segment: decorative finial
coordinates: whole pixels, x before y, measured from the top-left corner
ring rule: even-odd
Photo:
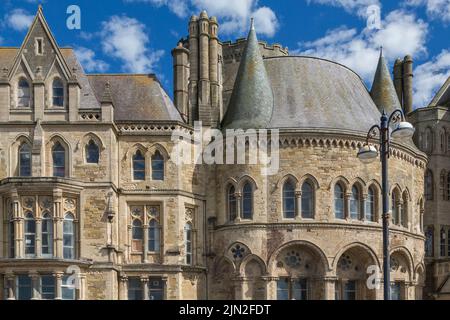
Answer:
[[[380,46],[380,57],[384,56],[383,55],[383,46]]]
[[[250,30],[255,30],[254,23],[254,18],[251,18],[251,23]]]

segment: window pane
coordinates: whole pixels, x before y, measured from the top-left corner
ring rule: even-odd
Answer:
[[[65,177],[65,150],[63,146],[58,142],[57,142],[53,148],[52,150],[53,164],[53,175],[56,177]]]
[[[18,102],[18,106],[21,107],[29,107],[30,105],[30,87],[28,83],[29,82],[24,79],[19,80],[18,89],[18,96],[17,94]]]
[[[335,187],[334,198],[335,196],[335,214],[336,218],[341,219],[345,219],[344,204],[344,196],[343,189],[338,183]]]
[[[313,207],[314,206],[313,201],[313,188],[310,183],[307,182],[303,184],[302,189],[302,218],[310,219],[314,218]]]
[[[149,299],[152,300],[164,300],[164,283],[162,279],[156,278],[150,278],[149,281]]]
[[[51,300],[55,299],[55,286],[56,282],[54,277],[50,275],[46,275],[48,276],[42,276],[41,279],[41,296],[43,300]]]
[[[53,222],[50,216],[49,215],[45,215],[42,221],[42,254],[45,255],[52,255],[53,251]]]
[[[371,221],[375,221],[375,211],[374,207],[375,203],[375,197],[374,192],[372,188],[369,188],[368,195],[366,202],[366,220]]]
[[[157,151],[153,157],[152,158],[152,180],[154,180],[159,181],[164,180],[164,159],[161,154]]]
[[[19,152],[19,176],[23,177],[27,177],[31,176],[31,149],[29,145],[25,144],[20,147]]]
[[[155,220],[150,221],[149,232],[149,251],[152,252],[156,252],[160,250],[160,243],[159,245],[160,240],[159,225]]]
[[[141,300],[143,299],[143,295],[141,282],[139,278],[129,278],[128,283],[128,300]]]
[[[64,259],[74,259],[75,257],[75,249],[74,251],[75,242],[74,223],[72,218],[66,217],[63,223],[63,253]]]
[[[231,186],[228,190],[228,203],[229,217],[231,222],[232,222],[236,219],[237,213],[237,201],[235,195],[235,190],[234,186]]]
[[[283,207],[284,217],[290,219],[295,218],[296,214],[296,203],[295,192],[295,188],[292,183],[289,181],[285,183],[283,190]]]
[[[285,278],[281,279],[280,278],[277,282],[277,300],[289,300],[289,280]]]
[[[360,219],[360,197],[358,188],[354,186],[352,189],[352,193],[350,203],[350,213],[351,219],[358,220],[356,219]]]
[[[297,280],[293,282],[293,299],[296,300],[307,300],[307,280],[305,279],[300,279],[302,280]]]
[[[62,300],[74,300],[76,299],[75,284],[73,283],[71,283],[69,276],[64,276],[62,280],[62,284],[61,288],[62,290]]]
[[[26,217],[24,222],[25,226],[24,230],[25,232],[24,236],[25,238],[25,254],[28,255],[34,255],[35,253],[35,243],[36,233],[35,235],[36,226],[34,218],[32,214],[28,213]]]
[[[58,79],[56,79],[53,83],[53,106],[57,106],[60,107],[64,106],[64,87],[62,82]]]
[[[401,300],[401,283],[396,282],[391,284],[391,300]]]
[[[344,300],[356,300],[356,281],[347,281],[344,286]]]
[[[253,213],[253,191],[252,186],[248,183],[244,186],[243,193],[243,219],[252,219]]]
[[[25,275],[19,275],[17,278],[17,300],[31,300],[32,296],[32,280],[29,276]]]
[[[433,254],[434,236],[433,234],[434,232],[432,227],[428,227],[426,230],[425,236],[426,236],[425,248],[425,252],[427,257],[431,257],[435,254]]]
[[[145,180],[145,157],[143,157],[142,153],[138,150],[134,156],[133,159],[133,172],[134,180],[141,181]]]
[[[86,147],[86,162],[92,164],[98,164],[99,162],[99,149],[98,147],[93,140],[90,140],[89,144]]]

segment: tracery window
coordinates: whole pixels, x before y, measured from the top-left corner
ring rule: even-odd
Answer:
[[[30,92],[31,92],[29,82],[24,78],[20,78],[19,82],[18,83],[18,88],[17,99],[18,99],[17,103],[18,107],[22,107],[29,108],[30,106],[31,97]]]
[[[292,219],[296,217],[296,202],[295,189],[295,185],[290,181],[292,180],[288,180],[284,183],[283,190],[283,210],[284,218],[288,219]]]
[[[345,219],[345,209],[344,192],[344,188],[340,185],[342,184],[337,183],[335,186],[334,191],[334,205],[335,217],[338,219]]]
[[[98,164],[99,162],[100,153],[98,145],[91,139],[88,143],[85,148],[86,159],[86,163],[91,164]]]
[[[163,181],[164,179],[164,171],[165,163],[164,158],[158,150],[157,150],[153,156],[152,157],[152,180],[159,181]]]
[[[243,189],[242,206],[242,218],[247,220],[251,220],[253,217],[253,188],[250,182],[248,182],[244,185]]]
[[[313,186],[310,181],[305,181],[302,186],[301,202],[302,206],[301,211],[302,209],[302,218],[307,219],[313,219],[314,217],[314,190]]]
[[[58,107],[63,107],[64,105],[64,85],[61,80],[62,79],[57,78],[53,81],[52,88],[52,96],[53,106]]]
[[[145,179],[145,158],[140,150],[137,150],[134,156],[133,157],[133,176],[135,181],[144,181]]]
[[[19,148],[18,152],[19,154],[19,176],[22,177],[30,177],[31,175],[31,161],[32,157],[31,152],[31,146],[27,143],[23,143]]]

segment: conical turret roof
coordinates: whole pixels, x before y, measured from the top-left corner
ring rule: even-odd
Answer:
[[[401,106],[387,64],[386,59],[384,58],[382,50],[381,50],[377,68],[374,79],[372,87],[370,94],[374,102],[377,106],[380,111],[385,110],[389,113],[397,109],[401,109]]]
[[[246,47],[243,53],[230,102],[222,124],[223,129],[256,129],[267,128],[272,117],[274,101],[272,89],[260,50],[253,21],[252,22],[247,41]]]

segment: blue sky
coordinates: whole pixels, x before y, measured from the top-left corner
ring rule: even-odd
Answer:
[[[340,62],[355,70],[370,85],[375,69],[378,56],[378,48],[382,45],[391,66],[397,57],[412,54],[415,59],[415,107],[425,106],[450,74],[450,0],[413,0],[391,1],[369,0],[172,0],[115,0],[103,1],[81,0],[2,0],[0,11],[0,46],[20,46],[29,24],[37,9],[37,4],[42,2],[46,18],[60,46],[74,47],[87,73],[105,72],[112,73],[132,72],[143,73],[152,72],[157,74],[170,95],[172,88],[172,71],[171,50],[180,38],[186,36],[189,17],[204,8],[212,15],[216,15],[221,25],[219,32],[221,40],[233,40],[246,35],[250,18],[254,16],[260,39],[287,46],[292,54],[319,56]],[[81,30],[69,30],[66,25],[68,5],[79,5],[81,12]],[[380,25],[377,22],[376,8],[380,10]]]

